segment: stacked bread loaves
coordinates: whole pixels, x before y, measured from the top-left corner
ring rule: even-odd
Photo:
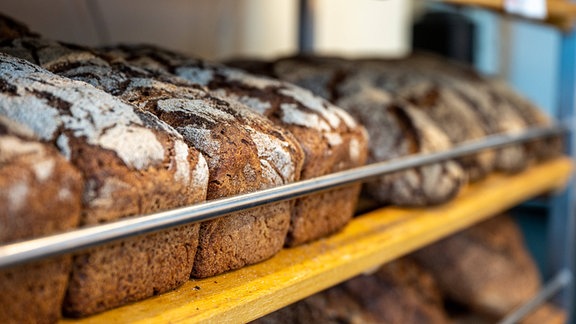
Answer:
[[[413,154],[437,152],[490,134],[517,131],[531,125],[547,125],[550,120],[502,84],[484,79],[468,69],[422,55],[399,61],[320,58],[292,58],[250,66],[256,71],[279,77],[280,81],[150,46],[121,46],[97,50],[49,40],[29,31],[24,25],[0,15],[0,173],[13,175],[0,178],[0,198],[8,207],[0,213],[0,244],[192,204],[247,193],[357,167],[369,162],[385,161]],[[284,246],[296,246],[341,230],[354,215],[361,184],[354,184],[289,201],[278,202],[196,224],[186,225],[85,250],[76,254],[0,271],[0,287],[15,294],[0,297],[0,321],[55,321],[62,310],[69,316],[86,316],[174,289],[191,277],[209,277],[270,258]],[[366,191],[383,204],[422,206],[444,203],[456,196],[466,181],[480,179],[493,170],[515,172],[524,169],[532,157],[536,162],[559,152],[558,140],[504,148],[454,160],[444,161],[383,176],[366,184]],[[410,296],[406,304],[424,309],[414,316],[424,316],[434,322],[444,322],[443,313],[436,313],[435,289],[410,260],[386,267],[387,275],[378,275],[377,286],[396,287],[398,282],[417,283],[405,290]],[[347,284],[346,293],[335,289],[331,298],[350,299],[353,305],[346,309],[359,315],[358,320],[371,321],[378,313],[360,314],[361,291],[372,284],[361,280]],[[39,306],[35,312],[12,306],[29,302]],[[392,322],[416,319],[389,312]],[[392,300],[391,295],[375,296],[377,306]],[[330,309],[339,304],[321,301]],[[430,295],[422,294],[421,289],[430,289]],[[32,278],[43,279],[40,287]]]
[[[304,87],[342,107],[366,126],[371,138],[369,162],[384,161],[409,154],[432,152],[468,141],[482,139],[485,135],[517,132],[532,126],[549,126],[552,122],[533,105],[521,98],[502,83],[481,76],[470,68],[436,57],[424,55],[414,55],[400,60],[387,60],[381,59],[353,60],[325,57],[290,57],[271,62],[245,61],[229,63],[255,72],[276,77]],[[561,142],[557,137],[524,145],[513,145],[494,151],[490,150],[458,159],[455,167],[450,161],[387,176],[366,184],[366,192],[381,203],[389,203],[403,205],[423,205],[443,202],[452,198],[463,182],[480,180],[491,171],[518,172],[531,163],[561,153]],[[403,122],[391,117],[400,111],[404,115]],[[464,181],[460,168],[465,172]],[[399,140],[395,134],[402,134]]]
[[[368,146],[366,130],[341,109],[301,88],[288,83],[253,75],[237,69],[188,57],[166,50],[150,46],[120,46],[108,50],[109,55],[126,60],[135,65],[149,70],[178,76],[196,85],[208,87],[214,93],[222,97],[238,100],[260,114],[265,116],[278,125],[291,132],[303,148],[305,155],[301,178],[308,179],[363,165],[366,161]],[[349,186],[332,190],[298,199],[295,204],[290,230],[286,243],[291,246],[301,244],[330,234],[342,228],[352,218],[360,188],[359,183]]]
[[[225,101],[210,95],[200,88],[163,82],[151,74],[120,63],[109,64],[105,59],[84,49],[33,37],[17,39],[5,44],[4,51],[17,54],[25,58],[34,58],[35,62],[68,78],[86,81],[146,111],[150,111],[179,131],[188,145],[206,155],[209,172],[207,199],[213,199],[263,189],[297,180],[300,173],[302,154],[300,147],[287,132],[234,101]],[[200,228],[198,252],[185,258],[192,266],[192,275],[199,277],[209,276],[269,258],[282,247],[290,222],[291,202],[282,202],[235,214],[228,217],[202,223]],[[103,294],[101,300],[91,297],[84,300],[79,297],[96,290],[87,283],[102,286],[101,272],[83,258],[75,257],[81,262],[74,271],[72,277],[78,280],[71,282],[65,307],[68,313],[85,315],[114,306],[108,301],[110,293]],[[151,182],[150,188],[159,188]],[[104,260],[95,260],[95,265]],[[156,278],[163,280],[159,273]],[[118,142],[126,142],[122,137]]]

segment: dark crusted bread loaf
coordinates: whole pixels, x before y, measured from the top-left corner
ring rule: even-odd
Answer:
[[[195,84],[207,87],[220,96],[237,100],[291,132],[302,146],[306,154],[301,179],[308,179],[363,165],[366,161],[367,149],[367,136],[364,128],[355,122],[346,112],[303,89],[284,82],[257,76],[229,67],[192,58],[163,49],[149,46],[125,46],[110,49],[108,53],[127,60],[136,65],[154,71],[174,74]],[[288,245],[293,246],[325,236],[342,228],[353,217],[360,187],[359,183],[298,199],[296,202],[287,241]]]
[[[153,113],[172,126],[183,135],[188,144],[205,154],[210,172],[207,199],[215,199],[250,192],[288,183],[299,179],[303,157],[302,150],[291,134],[234,100],[224,100],[210,94],[202,88],[177,77],[152,73],[132,66],[123,61],[78,47],[36,38],[21,38],[4,47],[8,50],[21,53],[24,48],[29,51],[28,56],[35,59],[37,63],[48,69],[68,78],[85,81],[142,109]],[[272,256],[282,248],[290,223],[290,216],[293,202],[280,202],[202,223],[200,230],[200,241],[192,273],[193,277],[206,277],[261,261]]]
[[[513,109],[517,112],[527,126],[536,127],[552,126],[553,120],[544,113],[536,106],[528,100],[522,97],[507,84],[501,80],[497,79],[489,79],[489,88],[495,93]],[[558,136],[530,142],[527,144],[527,148],[530,162],[536,162],[545,160],[559,156],[564,152],[564,143],[562,137]]]
[[[26,61],[0,54],[0,81],[2,92],[0,98],[0,114],[27,125],[41,141],[53,144],[81,172],[86,184],[82,196],[81,225],[90,225],[194,203],[205,199],[208,175],[205,159],[196,151],[190,150],[180,135],[153,115],[139,110],[85,83],[62,78]],[[188,280],[192,266],[197,245],[198,225],[190,225],[127,240],[90,250],[76,256],[67,294],[65,311],[72,315],[90,314],[172,289]]]
[[[0,244],[8,243],[66,231],[77,227],[80,219],[81,200],[83,187],[83,181],[79,172],[69,163],[50,145],[35,140],[30,131],[10,120],[0,116],[0,207]],[[71,263],[71,256],[62,256],[0,270],[0,323],[54,323],[60,318],[62,301],[66,290]],[[3,87],[7,84],[1,83],[0,98],[9,95]]]
[[[468,107],[468,103],[458,96],[454,90],[445,86],[440,80],[408,71],[400,66],[381,60],[368,60],[364,61],[317,57],[303,58],[296,57],[281,59],[274,63],[272,70],[275,76],[316,91],[320,90],[320,95],[329,95],[331,100],[338,104],[343,97],[341,90],[342,80],[346,80],[349,74],[354,74],[359,83],[358,87],[367,85],[371,87],[385,91],[412,104],[426,114],[431,121],[448,136],[452,144],[456,144],[469,140],[477,140],[487,135],[479,124],[473,111]],[[494,168],[494,154],[490,150],[485,152],[459,159],[466,173],[469,180],[473,181],[481,179]]]
[[[442,296],[431,275],[408,257],[394,261],[384,266],[371,275],[362,275],[275,312],[253,322],[256,323],[351,323],[384,323],[388,324],[423,323],[437,324],[450,323],[444,310]]]
[[[498,216],[424,248],[414,254],[415,258],[433,274],[442,290],[451,298],[457,302],[467,306],[476,312],[496,318],[500,318],[535,295],[540,287],[539,275],[535,265],[524,245],[520,230],[513,220],[507,216]]]
[[[381,75],[365,70],[357,70],[353,62],[340,59],[321,58],[283,60],[274,65],[271,73],[309,89],[318,95],[325,97],[346,110],[366,127],[370,137],[370,142],[368,162],[381,162],[415,153],[428,153],[449,149],[452,145],[448,138],[427,115],[403,99],[399,99],[391,92],[377,86]],[[398,205],[419,206],[442,203],[454,197],[466,179],[459,165],[452,161],[446,161],[385,176],[366,183],[365,192],[382,204],[390,203]],[[266,71],[265,66],[255,68],[258,72]]]

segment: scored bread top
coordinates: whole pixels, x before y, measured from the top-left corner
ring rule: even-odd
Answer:
[[[188,144],[203,152],[207,160],[210,171],[208,199],[212,199],[265,188],[298,180],[303,158],[301,148],[289,133],[276,126],[236,101],[221,99],[208,93],[203,87],[192,85],[185,80],[171,76],[156,74],[113,59],[103,54],[79,47],[37,38],[21,38],[10,42],[3,50],[15,53],[26,51],[25,57],[31,58],[38,64],[58,74],[72,79],[85,81],[130,103],[161,118],[182,134]]]
[[[222,65],[192,58],[152,46],[119,46],[108,50],[111,56],[119,57],[145,69],[162,73],[172,73],[197,85],[206,87],[218,95],[236,100],[245,104],[253,110],[291,131],[303,147],[307,155],[302,177],[308,178],[364,164],[367,144],[367,135],[364,128],[355,121],[347,112],[304,89],[288,83],[261,76],[256,76],[243,71]]]
[[[114,205],[119,195],[137,196],[145,195],[142,180],[128,174],[137,172],[144,178],[149,171],[163,177],[168,177],[178,187],[187,188],[197,202],[205,191],[207,172],[203,157],[189,150],[179,134],[151,114],[141,111],[85,83],[62,78],[25,61],[0,53],[0,82],[3,90],[0,94],[0,114],[28,126],[40,140],[52,143],[83,172],[87,182],[83,203],[94,213],[91,222],[113,219],[127,213]],[[138,203],[133,205],[127,214],[145,213],[150,211],[147,207],[138,208]],[[182,197],[179,205],[191,203],[190,198]],[[101,170],[105,164],[108,168],[107,174]]]

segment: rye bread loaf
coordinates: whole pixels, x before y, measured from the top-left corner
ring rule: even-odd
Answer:
[[[81,202],[83,183],[80,173],[57,152],[51,145],[40,142],[33,138],[30,131],[10,120],[0,116],[0,207],[0,244],[8,243],[66,231],[77,227],[80,219]],[[48,259],[0,270],[0,323],[54,323],[59,319],[71,265],[71,255]],[[11,95],[3,82],[0,86],[0,98]]]
[[[507,84],[501,80],[497,79],[491,79],[487,81],[491,90],[499,95],[523,120],[528,127],[544,127],[553,125],[553,119],[547,115],[535,105],[525,98],[521,96]],[[527,144],[527,149],[529,153],[530,162],[538,162],[547,160],[561,155],[564,151],[564,142],[562,136],[555,136],[547,138],[533,141]]]
[[[432,55],[419,53],[409,57],[395,64],[405,66],[407,70],[418,70],[420,74],[425,74],[432,78],[442,77],[447,86],[453,87],[478,115],[478,120],[488,134],[503,133],[512,133],[521,131],[531,126],[545,126],[550,125],[550,120],[537,108],[512,90],[506,83],[499,79],[482,76],[470,66]],[[554,143],[557,139],[531,142],[526,144],[509,146],[497,151],[496,160],[496,168],[501,171],[508,172],[516,172],[522,170],[528,165],[539,160],[543,152],[560,152],[558,143],[551,147],[542,142]]]
[[[434,280],[430,274],[416,263],[408,258],[402,258],[385,265],[373,274],[355,277],[337,286],[328,289],[278,311],[258,319],[254,323],[265,323],[269,324],[282,323],[380,323],[394,324],[417,323],[435,323],[439,324],[450,323],[444,308],[442,296]]]
[[[274,74],[281,78],[302,85],[298,79],[305,75],[310,76],[311,72],[299,73],[301,69],[316,69],[320,61],[325,61],[321,68],[324,75],[327,68],[337,69],[337,73],[332,73],[332,79],[316,78],[330,88],[328,92],[332,94],[332,100],[336,101],[339,96],[338,87],[341,81],[348,73],[353,73],[370,83],[372,87],[386,91],[410,103],[415,107],[423,111],[433,123],[447,135],[453,145],[472,140],[482,139],[486,134],[477,121],[476,116],[465,101],[452,89],[443,85],[438,79],[428,77],[407,71],[400,66],[381,60],[370,60],[362,61],[315,57],[310,58],[286,58],[277,61],[274,66]],[[458,159],[466,173],[469,181],[476,181],[481,179],[494,169],[494,154],[491,150]],[[311,84],[310,80],[304,83]]]
[[[207,199],[214,199],[247,193],[299,180],[303,157],[302,149],[291,134],[234,100],[226,100],[212,95],[202,88],[177,77],[150,72],[133,66],[122,60],[83,48],[36,38],[22,38],[11,42],[11,48],[26,48],[41,66],[72,79],[85,81],[142,109],[151,112],[172,126],[183,135],[188,145],[204,153],[210,170]],[[272,256],[282,248],[290,223],[293,202],[285,201],[245,211],[202,223],[200,230],[200,241],[192,273],[193,277],[207,277],[261,261]]]
[[[253,110],[291,132],[302,146],[305,153],[305,158],[301,178],[308,179],[364,165],[367,154],[367,137],[365,129],[339,108],[303,89],[284,82],[254,75],[226,66],[192,58],[163,49],[150,46],[120,46],[107,51],[112,55],[123,58],[138,66],[162,73],[171,73],[198,85],[206,87],[218,95],[227,98],[232,98],[245,104]],[[356,184],[297,199],[286,244],[292,246],[304,243],[330,234],[342,228],[353,216],[361,184]]]
[[[85,183],[82,199],[81,225],[92,225],[115,220],[123,217],[151,213],[156,211],[195,203],[205,199],[208,175],[205,159],[196,151],[190,150],[177,132],[151,114],[137,109],[85,83],[62,78],[28,62],[0,53],[0,83],[2,87],[0,114],[25,125],[42,141],[55,146],[82,173]],[[92,249],[75,256],[64,308],[67,314],[76,316],[94,313],[172,289],[188,280],[194,259],[198,237],[198,225],[188,225],[136,238],[128,239]]]
[[[513,309],[533,297],[538,291],[540,287],[540,281],[538,271],[523,242],[522,233],[511,217],[503,215],[486,221],[417,251],[414,256],[424,267],[430,271],[437,280],[439,286],[450,298],[476,312],[495,318],[501,318]]]
[[[405,100],[399,99],[391,92],[376,86],[381,75],[364,70],[358,71],[352,61],[333,58],[299,58],[292,60],[283,60],[272,66],[255,66],[255,63],[239,65],[243,67],[254,68],[257,72],[271,73],[302,86],[342,107],[366,127],[370,138],[368,163],[381,162],[411,154],[428,153],[449,149],[452,145],[447,136],[421,111]],[[451,160],[384,176],[365,183],[365,192],[381,204],[391,204],[409,206],[422,206],[441,203],[451,199],[458,193],[465,180],[463,172],[459,165]]]

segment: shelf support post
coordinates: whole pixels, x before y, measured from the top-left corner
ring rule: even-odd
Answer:
[[[566,189],[553,195],[551,203],[549,223],[549,246],[549,265],[548,274],[552,275],[562,270],[567,270],[571,277],[567,287],[553,300],[568,312],[568,322],[572,321],[574,315],[572,311],[574,299],[574,260],[576,251],[574,247],[576,230],[575,214],[576,208],[575,201],[575,179],[570,179]],[[559,65],[559,94],[559,98],[556,116],[558,120],[569,122],[571,129],[565,138],[566,150],[573,160],[576,152],[574,133],[575,120],[574,120],[576,81],[576,30],[571,30],[562,34]]]

